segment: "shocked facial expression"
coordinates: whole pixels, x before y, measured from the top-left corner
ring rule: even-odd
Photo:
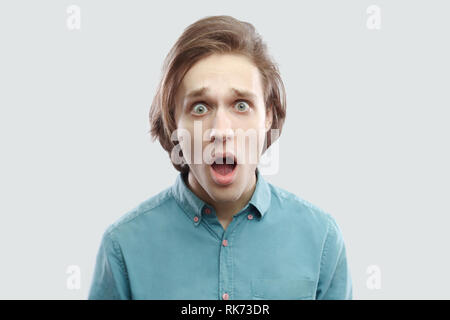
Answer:
[[[175,111],[175,118],[177,125],[176,135],[185,161],[189,164],[190,173],[201,188],[212,200],[218,202],[235,201],[241,197],[243,193],[251,187],[251,183],[255,181],[255,171],[261,155],[266,132],[270,129],[272,122],[272,113],[271,108],[265,108],[263,83],[260,72],[250,59],[242,55],[234,54],[213,54],[200,60],[191,67],[184,77],[175,97],[176,104]]]

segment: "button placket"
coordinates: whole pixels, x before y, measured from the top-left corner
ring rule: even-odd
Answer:
[[[222,234],[222,239],[220,243],[219,258],[219,300],[221,296],[221,298],[225,300],[231,299],[233,294],[233,276],[232,251],[233,251],[231,247],[232,243],[232,236],[234,232],[236,232],[246,218],[246,212],[240,212],[240,214],[235,215],[233,219],[230,223],[226,229]]]
[[[219,289],[223,300],[229,300],[230,296],[232,281],[232,270],[231,259],[228,239],[226,239],[230,233],[228,227],[223,234],[221,243],[220,247],[219,262],[219,284],[220,282]]]

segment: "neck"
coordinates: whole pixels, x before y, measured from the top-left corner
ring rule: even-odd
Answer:
[[[233,216],[239,212],[250,200],[253,194],[256,187],[256,172],[252,175],[252,179],[242,194],[240,198],[235,201],[219,202],[213,200],[208,194],[201,186],[191,172],[189,171],[187,179],[188,181],[187,185],[191,190],[194,193],[201,199],[205,202],[209,204],[215,209],[217,216],[220,221],[229,222],[233,219]]]

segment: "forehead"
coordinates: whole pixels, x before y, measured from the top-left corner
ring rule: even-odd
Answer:
[[[260,72],[256,66],[252,63],[250,59],[242,55],[232,54],[214,54],[200,60],[191,67],[185,75],[177,93],[177,96],[182,99],[187,98],[187,96],[200,88],[205,87],[210,88],[210,90],[217,93],[222,92],[225,94],[233,91],[230,89],[234,88],[258,95],[262,95],[262,85]]]

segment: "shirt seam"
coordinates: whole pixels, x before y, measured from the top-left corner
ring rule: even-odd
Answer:
[[[323,214],[327,216],[330,214],[322,208],[315,204],[307,200],[299,195],[295,193],[290,192],[277,186],[276,186],[271,185],[275,188],[271,188],[272,195],[273,195],[281,201],[292,201],[301,206],[304,208],[307,208],[311,212],[315,214]]]
[[[133,221],[134,220],[149,213],[153,210],[165,204],[170,197],[171,196],[168,191],[168,193],[163,196],[157,203],[146,209],[139,212],[134,216],[117,222],[113,224],[111,229],[110,232],[116,231],[118,227],[119,227]],[[139,210],[139,205],[134,209],[135,210]]]
[[[322,250],[321,261],[319,269],[319,278],[320,280],[320,275],[323,269],[324,264],[325,266],[325,261],[327,257],[329,240],[330,223],[330,219],[328,215],[327,216],[327,226],[326,235],[324,243]]]
[[[128,272],[126,266],[124,262],[124,259],[122,251],[118,248],[118,244],[114,237],[113,231],[111,231],[107,234],[110,238],[113,245],[113,249],[115,253],[118,258],[118,261],[123,273],[125,274],[128,285],[129,283],[129,277]]]
[[[330,282],[332,282],[335,275],[336,270],[341,259],[344,248],[344,246],[342,245],[338,245],[338,252],[336,256],[336,263],[333,264],[333,268],[331,272]],[[338,231],[335,226],[336,226],[335,222],[330,216],[330,225],[332,225],[333,233],[334,231],[337,240],[339,240],[339,236]]]
[[[243,215],[242,214],[240,221],[238,221],[230,235],[229,239],[231,240],[231,245],[229,248],[230,257],[231,281],[231,295],[234,299],[234,293],[235,295],[234,288],[234,280],[235,282],[234,273],[234,262],[233,249],[237,233],[236,232],[243,221],[247,221],[249,220],[245,220],[245,216]]]
[[[199,225],[201,225],[212,235],[217,239],[220,244],[221,240],[221,239],[216,233],[213,229],[210,223],[205,219],[204,221],[203,217]]]

